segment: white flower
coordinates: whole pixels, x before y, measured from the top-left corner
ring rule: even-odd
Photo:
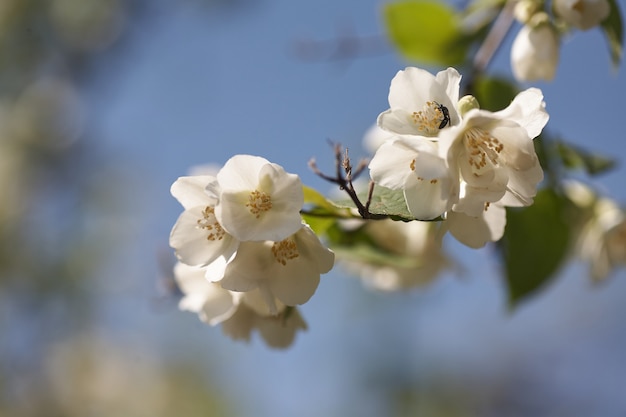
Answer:
[[[233,316],[222,324],[222,328],[223,332],[233,339],[249,341],[253,330],[257,330],[268,345],[275,348],[285,348],[292,344],[297,330],[307,330],[307,324],[302,318],[297,308],[293,307],[286,309],[278,315],[274,316],[263,316],[258,314],[244,304],[241,304]]]
[[[452,210],[464,213],[471,217],[480,217],[488,204],[498,202],[504,206],[527,206],[531,204],[536,193],[536,186],[544,176],[534,148],[533,139],[540,134],[548,119],[548,115],[544,108],[543,96],[540,90],[532,88],[517,95],[513,101],[506,109],[494,113],[484,110],[474,109],[465,114],[461,124],[440,132],[439,149],[442,156],[447,158],[449,168],[459,176],[462,183],[455,183],[458,188],[458,202],[452,206]]]
[[[511,65],[514,76],[519,81],[534,81],[541,80],[548,81],[553,79],[558,65],[559,57],[559,38],[555,29],[549,23],[545,23],[534,26],[525,25],[521,28],[514,41],[511,48]]]
[[[185,210],[179,217],[170,234],[170,246],[175,249],[177,257],[186,264],[196,266],[205,266],[219,258],[223,264],[227,262],[235,252],[240,242],[225,231],[215,217],[215,206],[217,202],[217,197],[206,189],[210,183],[216,189],[215,177],[204,175],[182,177],[178,178],[171,187],[171,193],[183,206]]]
[[[606,198],[600,198],[595,203],[592,216],[582,230],[578,246],[580,257],[590,263],[591,278],[597,281],[606,278],[616,266],[626,264],[626,216],[621,208],[613,201]]]
[[[392,79],[388,98],[390,109],[380,114],[378,118],[378,126],[392,133],[436,137],[441,129],[445,127],[458,124],[460,119],[456,107],[459,96],[460,75],[453,67],[440,72],[435,76],[425,70],[413,67],[409,67],[400,72]]]
[[[235,257],[226,267],[221,283],[222,287],[234,291],[244,292],[258,289],[266,302],[271,314],[276,314],[278,310],[276,299],[288,306],[293,306],[305,303],[314,293],[319,283],[320,274],[328,272],[332,268],[334,261],[334,253],[323,246],[313,231],[305,224],[301,229],[294,234],[280,241],[248,242],[241,243]]]
[[[301,181],[297,175],[286,173],[283,168],[260,157],[247,155],[236,155],[229,160],[216,176],[219,187],[218,201],[215,207],[215,216],[217,220],[227,232],[242,241],[257,241],[270,240],[279,241],[296,232],[301,226],[300,210],[303,205],[304,199]]]
[[[380,128],[377,124],[373,124],[365,133],[362,142],[363,146],[366,150],[372,154],[374,154],[379,147],[389,139],[396,136],[396,135]]]
[[[222,288],[219,284],[208,281],[205,277],[205,270],[202,268],[189,266],[179,262],[174,266],[174,274],[177,284],[184,295],[179,304],[179,309],[197,313],[202,321],[214,326],[231,317],[235,312],[239,303],[240,294],[231,292]]]
[[[395,138],[387,140],[378,150],[370,162],[369,166],[371,178],[381,186],[396,190],[403,190],[407,206],[412,215],[418,219],[425,220],[436,218],[446,211],[449,205],[451,196],[451,177],[445,161],[438,153],[438,145],[427,138],[416,136],[396,136]]]
[[[553,6],[556,14],[568,24],[582,30],[587,30],[598,25],[608,17],[610,12],[610,6],[608,0],[553,0]]]
[[[506,224],[506,209],[501,205],[497,203],[486,205],[481,215],[473,217],[461,212],[449,211],[446,218],[445,225],[451,234],[461,243],[472,248],[482,248],[486,243],[498,241],[503,236]]]
[[[428,222],[414,221],[408,222],[388,220],[365,221],[362,231],[380,248],[381,259],[375,259],[351,258],[349,251],[341,261],[348,270],[358,274],[366,286],[383,291],[396,291],[425,285],[433,281],[444,268],[448,267],[450,263],[442,250],[436,222]]]
[[[258,300],[262,300],[258,290],[245,293],[233,292],[222,288],[219,283],[212,283],[205,278],[205,268],[192,267],[179,262],[174,267],[175,280],[184,295],[179,304],[179,309],[196,313],[202,321],[212,326],[221,324],[224,333],[236,340],[249,340],[252,330],[258,329],[262,337],[270,346],[280,348],[289,346],[292,342],[297,331],[301,329],[306,329],[306,324],[295,308],[287,308],[281,304],[278,314],[270,315],[268,308],[262,305]]]

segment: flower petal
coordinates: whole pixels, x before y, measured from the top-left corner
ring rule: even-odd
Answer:
[[[448,229],[453,236],[462,243],[472,248],[479,248],[484,246],[487,242],[499,240],[502,237],[506,223],[506,211],[502,206],[496,205],[492,205],[479,217],[474,217],[461,213],[450,211],[446,221]]]
[[[219,238],[212,239],[208,238],[209,234],[206,230],[198,226],[198,220],[203,218],[203,213],[204,207],[193,207],[192,209],[186,210],[180,215],[171,232],[169,242],[171,247],[174,248],[177,256],[183,263],[193,266],[205,266],[221,256],[230,257],[237,249],[239,242],[230,235],[225,234]]]
[[[198,176],[189,176],[179,177],[172,185],[170,190],[172,195],[176,198],[185,209],[189,209],[196,206],[201,206],[214,205],[216,202],[215,198],[210,197],[204,189],[211,183],[216,181],[216,177],[205,175],[200,175]]]

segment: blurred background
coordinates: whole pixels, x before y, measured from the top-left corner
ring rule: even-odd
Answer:
[[[339,267],[323,277],[315,297],[300,309],[309,326],[287,350],[272,350],[256,335],[248,344],[231,340],[193,315],[179,310],[170,272],[175,259],[168,245],[169,231],[182,209],[169,193],[170,184],[194,166],[210,163],[220,165],[237,152],[260,155],[301,176],[304,183],[328,194],[332,189],[309,171],[306,162],[313,156],[324,171],[334,166],[328,139],[348,146],[353,157],[367,156],[361,138],[387,104],[388,85],[396,72],[407,65],[386,42],[380,11],[382,0],[300,2],[287,0],[0,0],[0,391],[0,416],[394,416],[626,416],[626,274],[621,269],[600,285],[591,285],[586,264],[568,263],[548,287],[513,311],[508,310],[499,266],[490,246],[475,252],[446,238],[445,244],[459,266],[428,287],[401,294],[376,294]],[[626,160],[622,97],[626,91],[624,70],[611,70],[609,55],[599,30],[576,34],[565,41],[555,82],[542,85],[551,119],[547,129],[573,143]],[[594,184],[623,204],[626,199],[623,164]],[[491,72],[511,77],[508,59],[511,35],[491,66]]]

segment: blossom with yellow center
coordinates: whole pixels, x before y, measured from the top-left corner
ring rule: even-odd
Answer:
[[[527,206],[532,204],[538,183],[543,179],[543,172],[534,148],[533,139],[538,136],[549,119],[541,91],[534,87],[519,94],[507,108],[496,113],[473,108],[464,115],[461,124],[441,132],[439,143],[440,155],[447,160],[448,166],[459,180],[455,181],[457,200],[452,207],[453,211],[464,213],[471,217],[481,217],[488,204],[497,202],[503,206]]]
[[[455,69],[449,68],[434,75],[425,70],[413,67],[409,67],[404,70],[398,72],[391,82],[388,99],[390,108],[378,116],[378,124],[381,128],[391,133],[403,135],[415,135],[436,138],[442,129],[459,123],[460,119],[456,106],[459,98],[459,88],[461,76]]]
[[[242,241],[279,241],[296,232],[301,226],[300,211],[304,201],[302,185],[298,175],[288,173],[280,166],[260,157],[248,155],[236,155],[229,160],[217,174],[217,203],[215,207],[215,218],[227,233]]]
[[[205,266],[220,258],[223,265],[231,258],[237,249],[239,241],[225,231],[215,216],[215,206],[217,202],[217,198],[213,191],[207,190],[207,187],[217,189],[216,178],[208,175],[179,177],[171,187],[171,193],[185,208],[172,229],[170,236],[170,246],[174,248],[177,256],[181,262],[194,266]]]
[[[246,292],[257,290],[269,309],[270,314],[277,314],[280,310],[281,303],[288,306],[293,306],[305,303],[314,293],[319,283],[320,274],[328,272],[334,264],[334,253],[322,245],[318,238],[308,225],[304,225],[296,233],[280,241],[242,242],[233,260],[226,266],[224,275],[220,282],[223,288],[233,291]]]

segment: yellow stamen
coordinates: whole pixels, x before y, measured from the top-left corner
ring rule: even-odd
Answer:
[[[266,212],[272,209],[272,205],[271,196],[263,192],[257,190],[253,190],[250,194],[248,198],[248,202],[245,206],[249,208],[250,212],[258,218],[260,217],[262,213]]]
[[[299,254],[297,246],[293,239],[288,238],[278,242],[274,243],[271,249],[275,259],[279,264],[286,265],[287,261],[297,258]]]
[[[197,220],[197,224],[199,228],[207,230],[209,233],[207,236],[207,240],[212,241],[221,240],[226,233],[217,220],[214,213],[214,207],[208,205],[202,212],[203,217]]]

